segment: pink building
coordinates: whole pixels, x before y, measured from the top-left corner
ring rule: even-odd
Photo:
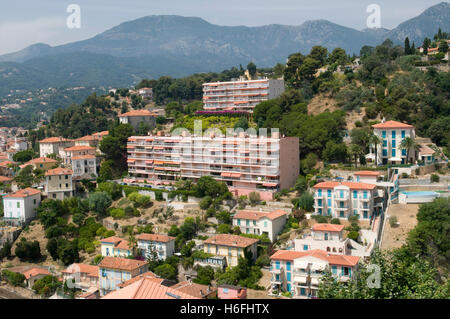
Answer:
[[[274,133],[269,137],[259,136],[249,136],[243,132],[236,136],[230,137],[216,136],[212,133],[208,136],[188,136],[184,133],[180,136],[136,136],[128,138],[128,171],[135,181],[153,183],[163,181],[167,183],[182,178],[197,180],[203,176],[211,176],[217,180],[225,182],[235,196],[247,195],[255,191],[259,192],[262,200],[271,200],[274,192],[291,187],[295,184],[299,171],[299,139],[295,137],[280,137],[278,132]]]

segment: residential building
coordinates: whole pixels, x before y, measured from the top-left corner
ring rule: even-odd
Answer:
[[[190,281],[182,281],[170,287],[171,288],[183,293],[202,299],[216,299],[218,293],[218,289],[213,287],[210,285],[205,285],[194,283],[193,282],[189,280]]]
[[[0,184],[7,184],[11,182],[12,182],[13,179],[9,177],[3,176],[0,175]]]
[[[149,128],[152,129],[155,127],[156,123],[156,119],[157,115],[156,114],[145,109],[141,109],[139,110],[134,110],[118,115],[120,123],[125,124],[129,123],[128,124],[132,125],[135,130],[138,130],[141,123],[147,124]]]
[[[356,180],[356,182],[359,182],[371,184],[377,184],[379,178],[381,174],[380,172],[376,171],[358,171],[354,173],[353,174]]]
[[[158,234],[152,234],[142,233],[136,237],[137,241],[137,247],[141,250],[142,254],[145,258],[149,258],[154,251],[156,257],[160,260],[164,260],[168,257],[172,256],[175,251],[175,237],[171,237],[166,235]]]
[[[25,278],[25,283],[28,289],[32,289],[33,286],[36,281],[46,276],[51,275],[51,274],[48,269],[39,267],[31,266],[18,266],[16,267],[12,267],[8,269],[9,271],[22,274]]]
[[[118,285],[134,277],[144,273],[148,271],[148,263],[144,261],[137,260],[125,258],[115,257],[104,257],[99,266],[99,280],[100,295],[103,296],[108,293],[115,290],[119,289]]]
[[[133,249],[128,241],[116,236],[105,238],[100,240],[101,246],[101,252],[102,256],[124,257],[128,257],[133,255]]]
[[[378,192],[376,189],[376,185],[372,184],[357,182],[349,182],[327,181],[314,185],[314,213],[320,215],[328,215],[336,218],[347,219],[349,216],[358,215],[360,219],[369,220],[381,211],[381,207],[374,204],[377,203]]]
[[[97,176],[97,160],[96,156],[92,155],[82,155],[76,156],[71,158],[71,166],[73,170],[73,178],[80,179],[85,178],[90,179]]]
[[[401,148],[401,144],[404,139],[408,137],[415,139],[415,130],[414,126],[395,121],[386,121],[372,126],[374,134],[380,138],[381,143],[377,148],[377,165],[384,164],[382,165],[391,164],[404,164],[415,161],[417,157],[416,151],[414,149],[410,149],[408,154],[407,150]],[[407,159],[407,155],[410,157]]]
[[[128,171],[134,181],[152,183],[157,181],[172,182],[179,178],[190,179],[196,182],[200,177],[208,175],[219,181],[224,181],[235,196],[248,195],[252,192],[258,192],[262,200],[271,200],[276,191],[289,188],[295,184],[299,171],[299,139],[295,137],[280,137],[279,132],[274,132],[270,137],[258,136],[250,136],[243,132],[233,137],[216,136],[212,133],[208,136],[189,136],[186,131],[179,136],[162,136],[162,132],[156,136],[136,136],[128,138]]]
[[[66,148],[62,150],[61,149],[59,154],[65,165],[72,165],[72,159],[74,158],[78,158],[84,156],[95,156],[96,152],[96,148],[89,146],[71,146],[73,147]]]
[[[419,153],[418,156],[418,160],[422,162],[423,164],[428,165],[433,164],[435,161],[435,156],[434,158],[435,151],[431,148],[426,145],[420,145]]]
[[[38,157],[40,158],[35,158],[19,166],[22,169],[30,165],[33,166],[33,169],[40,169],[46,171],[57,165],[57,161],[51,158],[43,157]]]
[[[252,112],[256,105],[264,101],[278,97],[284,92],[284,79],[267,79],[249,80],[240,79],[237,81],[205,83],[203,83],[203,101],[205,110],[242,110]]]
[[[14,171],[13,167],[18,164],[16,162],[5,160],[7,161],[4,161],[0,162],[0,175],[4,176],[11,177],[14,175]]]
[[[48,170],[45,174],[46,179],[45,188],[45,192],[48,198],[62,200],[66,198],[72,197],[74,193],[73,187],[72,180],[73,171],[71,169],[58,167],[58,168]]]
[[[218,288],[218,298],[221,299],[247,299],[247,288],[239,287],[241,286],[225,285],[220,285]]]
[[[138,90],[138,94],[144,99],[152,100],[153,98],[153,92],[152,88],[142,88]]]
[[[204,252],[216,256],[221,257],[225,257],[229,266],[236,266],[238,263],[238,257],[245,257],[244,253],[247,251],[251,253],[254,261],[257,257],[257,244],[259,240],[236,235],[224,234],[218,234],[204,241]]]
[[[331,253],[335,254],[350,255],[350,248],[348,244],[348,240],[343,237],[343,233],[344,225],[339,225],[331,224],[322,223],[318,224],[314,224],[312,227],[312,231],[310,235],[294,240],[295,244],[294,249],[296,251],[306,251],[319,249]]]
[[[41,191],[31,188],[24,188],[26,189],[21,189],[14,193],[8,194],[3,196],[3,207],[4,215],[3,219],[8,222],[16,224],[28,223],[36,217],[36,208],[40,205],[41,199]]]
[[[52,138],[47,138],[40,141],[39,142],[40,153],[40,157],[44,157],[51,154],[55,154],[58,155],[62,149],[70,147],[74,145],[74,141],[69,139],[67,139],[60,137],[50,137]]]
[[[84,291],[88,291],[93,288],[97,288],[99,283],[98,279],[99,279],[99,266],[90,265],[79,263],[74,263],[69,266],[64,270],[62,271],[63,281],[65,282],[69,280],[75,285],[75,287]]]
[[[271,261],[270,271],[272,275],[271,282],[271,293],[284,291],[291,292],[292,296],[296,298],[313,298],[317,297],[319,282],[325,271],[330,271],[341,282],[348,282],[358,270],[358,263],[360,258],[356,256],[334,255],[322,250],[312,250],[303,252],[288,250],[279,250],[270,257]]]
[[[276,239],[278,234],[282,231],[285,224],[287,220],[288,213],[282,210],[278,209],[270,212],[243,210],[238,211],[233,217],[232,224],[239,227],[242,233],[251,234],[261,235],[265,234],[273,243]]]
[[[125,287],[115,291],[113,291],[101,298],[104,299],[174,299],[201,299],[198,297],[171,287],[168,287],[161,284],[159,279],[156,279],[150,276],[148,278],[147,276]]]

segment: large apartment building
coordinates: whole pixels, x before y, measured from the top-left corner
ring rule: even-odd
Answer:
[[[295,137],[281,137],[277,131],[270,136],[250,136],[243,132],[236,136],[230,137],[216,136],[212,133],[208,136],[189,136],[185,134],[178,136],[136,136],[128,138],[128,171],[135,181],[152,183],[156,181],[173,182],[180,178],[196,180],[203,176],[211,176],[217,180],[225,182],[233,194],[237,196],[246,195],[254,191],[259,192],[262,200],[271,200],[274,192],[278,190],[292,187],[295,183],[299,172],[299,139]]]
[[[378,196],[378,192],[375,184],[371,184],[358,182],[348,182],[329,181],[319,183],[314,186],[314,204],[315,214],[322,215],[329,215],[335,218],[347,218],[353,215],[359,215],[359,218],[367,220],[371,219],[373,214],[379,210],[377,198]]]
[[[203,101],[205,110],[242,110],[252,112],[255,106],[260,102],[275,98],[281,95],[284,91],[284,79],[269,79],[250,80],[243,80],[224,82],[203,83]]]
[[[408,137],[415,139],[415,130],[414,126],[395,121],[387,121],[378,124],[372,125],[374,132],[381,140],[381,145],[378,145],[377,150],[377,164],[382,164],[384,165],[389,163],[394,164],[405,164],[415,160],[417,157],[416,151],[413,149],[409,150],[409,154],[406,149],[402,149],[401,144],[404,139]],[[409,159],[405,158],[409,156]]]

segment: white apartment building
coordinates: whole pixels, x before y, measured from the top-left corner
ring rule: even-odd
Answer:
[[[285,224],[287,220],[288,213],[282,210],[275,210],[271,212],[267,212],[246,210],[240,210],[234,215],[232,220],[233,226],[238,226],[242,233],[251,234],[261,235],[266,234],[273,243],[276,239],[278,234],[282,231]]]
[[[409,158],[407,161],[407,150],[400,147],[401,143],[407,136],[415,140],[415,130],[414,126],[395,121],[387,121],[378,124],[372,125],[374,132],[381,140],[381,144],[377,146],[377,165],[383,164],[384,165],[389,163],[396,164],[404,164],[415,161],[417,157],[416,151],[412,148],[409,152]]]
[[[60,151],[59,155],[63,161],[64,164],[68,165],[72,165],[72,159],[75,157],[91,156],[95,156],[96,152],[96,148],[89,146],[82,146],[78,145],[80,146],[73,146],[68,148],[62,149]]]
[[[278,291],[276,292],[285,291],[290,292],[294,298],[316,298],[320,280],[325,271],[329,271],[341,282],[348,282],[358,270],[359,257],[355,256],[338,255],[332,254],[322,250],[312,250],[303,252],[288,250],[278,250],[270,257],[271,261],[270,271],[272,275],[270,292]]]
[[[175,238],[166,235],[158,234],[151,234],[143,233],[137,236],[137,247],[142,251],[142,255],[148,258],[151,256],[152,252],[156,253],[156,257],[160,260],[164,260],[168,257],[172,256],[175,251]]]
[[[376,185],[372,184],[357,182],[346,182],[329,181],[316,184],[313,188],[314,190],[314,213],[320,215],[328,215],[337,218],[346,219],[350,216],[355,215],[359,215],[359,218],[365,220],[370,220],[374,214],[379,212],[381,210],[382,204],[375,200],[378,196],[378,192],[376,189]]]
[[[190,136],[186,131],[180,135],[174,136],[153,135],[149,136],[133,136],[128,139],[128,171],[132,177],[132,181],[153,183],[158,182],[169,183],[181,178],[196,180],[203,176],[210,176],[219,181],[224,181],[235,196],[248,195],[252,192],[258,192],[262,200],[271,200],[275,191],[291,187],[295,184],[299,171],[299,137],[280,137],[279,133],[275,132],[270,136],[250,136],[243,132],[238,135],[229,137],[220,135],[216,136],[213,132],[206,136]]]
[[[40,205],[41,199],[41,191],[31,188],[27,188],[25,189],[21,189],[14,193],[8,194],[3,196],[3,203],[4,215],[3,219],[12,223],[27,223],[32,220],[36,217],[36,208]]]
[[[40,157],[45,157],[50,154],[55,154],[59,155],[60,151],[66,148],[73,146],[75,142],[73,140],[67,139],[60,137],[50,137],[52,138],[47,138],[43,140],[39,141],[40,155]]]
[[[269,79],[252,80],[245,80],[241,79],[237,81],[222,82],[204,83],[203,86],[203,96],[204,110],[235,110],[248,111],[252,112],[255,106],[261,102],[278,97],[283,93],[285,88],[283,79]]]

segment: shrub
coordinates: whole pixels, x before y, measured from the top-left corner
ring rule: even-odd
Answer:
[[[439,175],[435,174],[432,174],[430,178],[431,183],[437,183],[441,180],[440,179]]]
[[[257,192],[252,192],[250,193],[249,194],[249,199],[250,203],[252,206],[260,202],[261,201],[260,194]]]
[[[119,208],[115,208],[110,211],[110,215],[115,219],[120,219],[125,217],[125,211],[123,209]],[[127,208],[129,208],[128,206]]]
[[[355,241],[357,241],[358,237],[359,237],[359,233],[356,231],[352,231],[347,234],[347,238],[351,239]]]
[[[155,191],[155,199],[158,201],[162,201],[164,200],[163,196],[162,191]]]
[[[332,224],[336,224],[339,225],[340,223],[340,222],[339,218],[332,218],[330,223]]]
[[[14,286],[18,286],[25,287],[25,279],[26,279],[24,275],[19,273],[13,272],[6,269],[2,271],[2,277],[9,283]]]
[[[208,209],[211,206],[212,200],[211,196],[205,196],[199,203],[199,207],[204,210]]]
[[[389,219],[389,223],[391,227],[394,227],[392,228],[399,226],[397,225],[398,221],[398,220],[396,216],[391,216]]]

